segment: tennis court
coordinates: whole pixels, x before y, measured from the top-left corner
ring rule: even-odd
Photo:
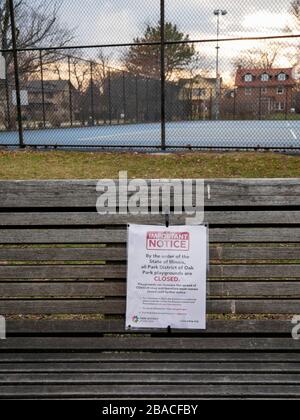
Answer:
[[[234,148],[238,149],[249,148],[277,148],[281,149],[300,148],[300,121],[198,121],[196,122],[174,122],[166,124],[166,146],[171,149],[182,148]],[[68,148],[104,148],[115,149],[156,150],[161,146],[161,134],[159,122],[149,124],[115,125],[109,126],[105,125],[90,127],[65,128],[24,131],[24,141],[27,146],[46,146]],[[18,146],[18,132],[0,132],[0,145],[13,146]]]

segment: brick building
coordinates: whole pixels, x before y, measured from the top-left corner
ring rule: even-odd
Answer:
[[[293,68],[248,69],[239,67],[236,73],[235,86],[236,86],[235,99],[235,106],[238,114],[247,116],[256,115],[263,117],[271,114],[282,113],[290,113],[294,105],[293,93],[296,85],[296,81],[293,77]]]

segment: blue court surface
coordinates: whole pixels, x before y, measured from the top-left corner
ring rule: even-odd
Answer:
[[[166,147],[175,147],[232,148],[254,148],[258,147],[265,148],[300,148],[300,121],[199,121],[195,122],[181,122],[167,123],[166,130]],[[161,146],[160,129],[160,123],[140,124],[85,127],[36,130],[24,130],[24,136],[25,144],[29,146],[56,146],[65,148],[72,147],[82,148],[89,147],[108,147],[115,148],[124,147],[142,149],[144,145],[149,149]],[[0,145],[18,145],[18,132],[0,132]]]

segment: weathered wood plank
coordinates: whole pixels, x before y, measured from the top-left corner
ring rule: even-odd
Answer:
[[[0,229],[0,244],[97,244],[125,243],[127,238],[127,232],[125,229],[121,230],[109,229],[66,229]],[[293,243],[300,242],[300,228],[212,228],[210,231],[210,243]]]
[[[56,247],[51,246],[39,248],[37,246],[25,248],[21,246],[12,248],[4,247],[0,249],[0,261],[8,262],[13,261],[30,261],[34,262],[39,261],[126,261],[127,255],[125,244],[123,246],[117,247],[104,247],[100,246],[90,247],[75,247],[63,248],[62,246]],[[288,245],[258,246],[252,244],[249,246],[234,246],[210,245],[210,260],[224,261],[243,260],[249,261],[254,260],[274,261],[287,260],[299,260],[300,251],[300,247]]]
[[[76,279],[80,278],[93,279],[102,279],[107,278],[122,279],[126,278],[126,265],[88,265],[84,266],[78,265],[46,265],[34,266],[24,265],[26,266],[17,265],[15,266],[0,266],[0,279],[18,279],[22,278],[31,280],[36,279]]]
[[[103,300],[99,299],[73,300],[66,300],[62,299],[58,300],[0,300],[0,313],[4,315],[21,314],[25,315],[34,314],[102,314],[123,315],[125,312],[125,300]],[[210,299],[207,304],[207,312],[213,314],[297,314],[299,310],[300,300],[295,299],[291,300],[282,300],[261,299],[257,300],[235,299]]]
[[[210,247],[210,258],[213,259],[222,261],[231,260],[274,260],[278,262],[280,260],[299,260],[300,251],[300,247],[296,246],[279,245],[267,246],[257,246],[253,245],[247,246],[225,246],[219,245]]]
[[[20,385],[22,386],[9,385],[1,387],[1,393],[0,398],[30,398],[34,396],[36,398],[53,398],[57,399],[64,398],[85,398],[130,397],[128,398],[139,397],[147,398],[151,397],[164,398],[168,397],[187,398],[215,398],[219,397],[226,398],[240,397],[281,398],[298,398],[300,395],[300,386],[296,385],[244,385],[240,384],[230,385],[226,384],[184,385],[180,386],[176,385],[88,385],[73,385],[69,384],[63,385],[40,385]]]
[[[75,212],[36,212],[0,213],[0,226],[4,227],[7,226],[73,226],[87,225],[85,226],[110,225],[123,226],[129,223],[144,224],[164,224],[165,220],[165,215],[144,215],[132,216],[134,215],[109,214],[102,216],[95,211],[85,212],[73,211]],[[291,210],[247,211],[238,209],[234,211],[211,211],[209,210],[205,212],[205,222],[211,225],[264,225],[268,224],[277,225],[283,225],[300,224],[300,211]],[[186,220],[186,215],[178,215],[170,214],[170,220],[171,224],[178,225],[184,224]]]
[[[63,334],[90,334],[92,335],[104,332],[109,333],[120,333],[124,334],[125,323],[124,319],[110,319],[106,320],[85,321],[81,320],[53,320],[49,321],[45,320],[7,320],[7,330],[9,334]],[[214,334],[218,333],[227,334],[284,334],[290,334],[292,325],[290,320],[277,320],[272,319],[268,320],[207,320],[207,329],[201,332],[201,334]]]
[[[31,362],[35,364],[40,363],[45,367],[50,363],[72,363],[75,367],[80,363],[95,363],[100,364],[112,362],[117,368],[119,364],[125,363],[126,365],[139,362],[146,366],[159,362],[167,366],[169,362],[183,364],[187,362],[196,363],[205,363],[210,362],[217,366],[222,362],[226,366],[231,363],[237,364],[246,363],[263,363],[266,369],[275,362],[286,363],[299,363],[299,350],[284,352],[239,352],[211,351],[207,352],[201,350],[200,352],[177,352],[171,353],[167,351],[163,352],[121,352],[123,351],[106,353],[94,351],[90,352],[89,351],[73,352],[75,351],[64,352],[59,350],[50,352],[45,351],[41,352],[37,352],[28,350],[15,352],[6,351],[0,352],[0,364],[8,363],[11,367],[18,363],[23,364]]]
[[[81,298],[92,298],[104,296],[109,297],[126,297],[126,283],[110,282],[58,282],[54,282],[50,283],[46,282],[28,282],[0,283],[1,299],[14,298]],[[234,298],[239,297],[254,297],[258,298],[267,297],[273,297],[284,298],[288,297],[300,299],[300,282],[275,282],[271,281],[265,282],[233,282],[227,281],[225,282],[210,282],[209,287],[209,295],[216,297]]]
[[[29,363],[25,362],[3,363],[0,362],[0,373],[10,375],[16,373],[20,374],[27,373],[35,374],[36,373],[53,373],[57,374],[66,373],[71,373],[75,374],[84,373],[122,373],[122,375],[128,373],[149,373],[175,373],[179,374],[186,373],[225,373],[229,374],[233,373],[254,374],[280,374],[286,373],[295,374],[300,374],[300,361],[287,363],[277,362],[263,363],[265,362],[241,362],[237,363],[207,362],[170,362],[166,363],[150,362],[146,363],[136,362],[129,362],[125,363],[119,362],[80,362],[76,363],[72,362],[41,362]]]
[[[243,384],[277,384],[286,385],[291,384],[300,385],[300,374],[296,373],[282,373],[278,374],[272,373],[262,373],[258,374],[248,373],[195,373],[163,372],[155,373],[151,372],[143,373],[138,372],[132,373],[128,372],[124,373],[96,373],[92,372],[84,373],[78,371],[74,373],[66,373],[62,372],[56,373],[49,372],[45,373],[18,373],[0,374],[0,385],[9,385],[14,384],[19,386],[25,384],[33,385],[38,384],[86,384],[90,385],[95,384],[155,384],[179,384],[232,384],[236,383]]]
[[[127,254],[126,247],[102,247],[88,247],[64,248],[60,247],[26,248],[18,247],[20,248],[0,248],[0,261],[7,261],[5,262],[14,261],[64,261],[125,261],[127,258]]]
[[[33,280],[34,279],[126,279],[127,270],[125,265],[107,265],[103,264],[97,265],[67,265],[0,265],[0,279],[8,280],[23,279]],[[277,279],[300,278],[300,264],[289,264],[257,265],[211,265],[209,278],[212,279],[227,279],[251,278],[255,279],[272,278]]]
[[[0,188],[0,199],[1,207],[35,207],[39,208],[44,207],[95,207],[97,198],[100,194],[96,192],[96,187],[97,181],[81,181],[73,180],[71,181],[1,181]],[[215,206],[254,206],[261,205],[265,206],[292,205],[300,205],[300,183],[299,179],[272,179],[250,180],[243,179],[239,180],[232,179],[230,180],[209,180],[205,181],[206,186],[205,191],[206,205]],[[207,186],[210,185],[210,197],[208,197]],[[158,183],[154,181],[154,186]]]
[[[128,351],[136,351],[141,350],[152,351],[164,350],[171,351],[185,351],[189,350],[198,351],[202,350],[207,351],[213,350],[234,351],[275,351],[300,350],[300,342],[291,338],[284,338],[224,337],[214,338],[210,337],[176,338],[139,337],[108,337],[100,338],[86,337],[72,338],[58,337],[54,338],[44,337],[10,337],[6,340],[0,341],[0,350],[36,350],[41,349],[48,350],[90,350],[113,351],[117,350]]]

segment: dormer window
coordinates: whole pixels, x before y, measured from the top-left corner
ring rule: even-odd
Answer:
[[[287,75],[284,73],[279,73],[277,77],[277,78],[279,81],[283,81],[287,80]]]
[[[249,73],[245,75],[244,78],[245,82],[252,82],[253,81],[253,77],[252,74]]]
[[[270,80],[270,77],[267,73],[263,73],[261,76],[261,81],[265,82]]]

